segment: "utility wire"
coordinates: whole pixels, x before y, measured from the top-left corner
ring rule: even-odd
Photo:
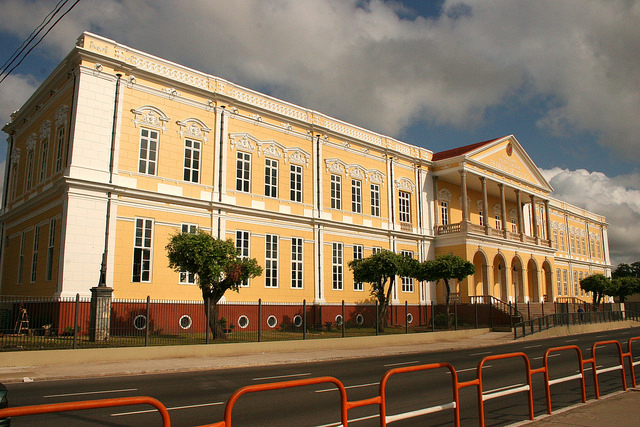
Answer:
[[[33,40],[44,28],[59,11],[69,0],[60,0],[56,5],[53,10],[46,15],[41,22],[22,43],[7,60],[0,68],[0,74],[4,73],[12,64],[24,51]]]
[[[57,24],[61,19],[65,16],[78,4],[80,0],[76,0],[67,11],[62,14],[40,38],[24,55],[17,64],[14,65],[9,71],[4,74],[0,80],[0,84],[19,66],[33,49],[39,45],[39,44],[49,33]]]

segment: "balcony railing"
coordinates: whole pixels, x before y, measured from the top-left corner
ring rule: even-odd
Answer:
[[[436,234],[441,235],[457,233],[461,232],[484,233],[494,237],[499,237],[514,241],[520,241],[529,244],[551,247],[551,241],[546,239],[542,239],[506,230],[502,230],[490,227],[487,228],[484,226],[467,222],[463,228],[463,222],[443,225],[438,225],[436,229]]]
[[[437,228],[437,233],[438,235],[442,234],[446,234],[457,233],[461,231],[461,223],[457,223],[453,224],[439,225]]]

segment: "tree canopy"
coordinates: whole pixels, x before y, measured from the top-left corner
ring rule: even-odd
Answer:
[[[592,292],[593,306],[596,307],[600,304],[601,300],[604,295],[610,295],[611,289],[611,279],[607,277],[602,274],[595,274],[583,278],[580,282],[580,286],[584,291],[588,292]]]
[[[202,292],[203,299],[205,303],[205,309],[214,338],[224,334],[218,318],[218,309],[217,304],[227,290],[238,291],[241,283],[251,278],[256,277],[262,274],[262,269],[254,258],[239,258],[237,250],[232,240],[225,240],[217,239],[205,232],[200,230],[195,233],[182,232],[172,235],[166,247],[170,267],[179,272],[187,272],[195,274],[197,283]],[[207,305],[211,311],[207,313]]]

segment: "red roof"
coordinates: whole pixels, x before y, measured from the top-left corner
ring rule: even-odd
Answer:
[[[459,156],[465,154],[485,145],[492,143],[505,137],[498,138],[476,143],[461,147],[439,152],[434,154],[432,160],[436,161]]]

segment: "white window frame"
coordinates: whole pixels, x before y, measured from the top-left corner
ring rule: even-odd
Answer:
[[[35,226],[34,230],[33,247],[32,256],[31,271],[31,275],[30,282],[33,283],[37,280],[37,266],[39,247],[39,242],[40,226]]]
[[[562,289],[561,274],[561,270],[559,269],[556,270],[557,282],[557,293],[558,295],[562,295]]]
[[[564,269],[563,272],[563,282],[564,294],[565,296],[569,296],[568,281],[568,270]]]
[[[511,220],[511,228],[513,233],[517,233],[517,220],[513,218]]]
[[[352,207],[352,212],[357,213],[362,213],[362,180],[351,179]]]
[[[375,246],[373,247],[372,248],[372,255],[374,255],[379,253],[383,250],[381,249],[383,248]]]
[[[19,258],[18,269],[17,284],[22,284],[23,275],[24,261],[26,233],[23,231],[21,234],[21,242]]]
[[[340,210],[342,209],[341,204],[341,176],[339,175],[331,174],[330,194],[331,200],[331,208]]]
[[[279,164],[278,160],[267,158],[265,158],[265,169],[264,178],[265,196],[274,198],[278,198],[278,170]]]
[[[302,194],[303,188],[302,184],[303,176],[303,169],[301,165],[290,164],[290,200],[296,202],[302,202]]]
[[[27,170],[25,184],[25,191],[29,191],[31,189],[32,185],[33,174],[34,164],[34,151],[32,150],[28,153],[27,160]]]
[[[132,283],[150,283],[152,280],[153,241],[154,221],[148,218],[135,218],[134,237],[132,264]],[[136,260],[138,260],[138,267],[139,271],[136,271]]]
[[[251,190],[251,153],[244,152],[238,150],[236,158],[236,191],[239,191],[249,193]]]
[[[398,191],[398,201],[399,221],[402,223],[411,223],[411,193],[403,191]]]
[[[184,271],[180,271],[179,274],[179,284],[188,285],[196,285],[196,274]],[[198,230],[198,225],[190,223],[181,223],[181,233],[187,233],[196,234]]]
[[[184,155],[183,176],[183,180],[188,182],[199,183],[200,181],[201,153],[202,143],[198,140],[188,138],[184,140]]]
[[[380,217],[381,212],[380,193],[380,186],[377,184],[371,184],[370,188],[371,196],[371,215],[376,217]]]
[[[304,242],[302,238],[292,237],[291,240],[291,289],[303,289],[303,267],[304,263],[303,254],[303,246]]]
[[[478,211],[479,217],[479,224],[480,226],[484,226],[484,217],[482,209],[479,209],[479,213]]]
[[[496,227],[497,230],[502,230],[502,220],[500,215],[495,215],[495,219]]]
[[[157,171],[159,139],[159,132],[153,129],[141,128],[140,135],[140,140],[138,162],[138,172],[149,175],[157,175]]]
[[[401,291],[404,293],[414,293],[414,280],[412,277],[406,276],[401,276]],[[413,252],[411,251],[402,250],[401,252],[401,256],[413,258]]]
[[[63,165],[64,152],[65,126],[61,126],[56,129],[56,150],[55,171],[56,173],[60,171]]]
[[[250,254],[250,232],[242,230],[236,230],[235,240],[235,244],[238,254],[238,259],[244,259],[249,258]],[[249,280],[245,280],[240,283],[239,287],[250,287]]]
[[[46,273],[45,280],[50,281],[52,280],[53,264],[53,259],[55,244],[56,218],[51,218],[49,222],[49,232],[48,241],[47,256]]]
[[[440,200],[440,204],[441,222],[443,226],[449,224],[449,211],[448,202],[444,200]]]
[[[332,242],[332,290],[343,290],[343,244],[339,242]]]
[[[564,252],[566,251],[565,242],[565,236],[564,231],[560,231],[560,237],[559,235],[560,243],[560,248],[562,252]]]
[[[353,260],[363,259],[364,249],[363,245],[353,245]],[[354,281],[353,287],[355,292],[356,291],[363,291],[364,289],[363,283]]]
[[[265,266],[264,270],[265,274],[265,287],[270,288],[278,288],[278,242],[279,236],[271,234],[265,234]]]
[[[43,182],[46,178],[47,165],[48,157],[48,149],[49,141],[47,137],[42,141],[41,156],[41,160],[39,178],[39,183]]]

